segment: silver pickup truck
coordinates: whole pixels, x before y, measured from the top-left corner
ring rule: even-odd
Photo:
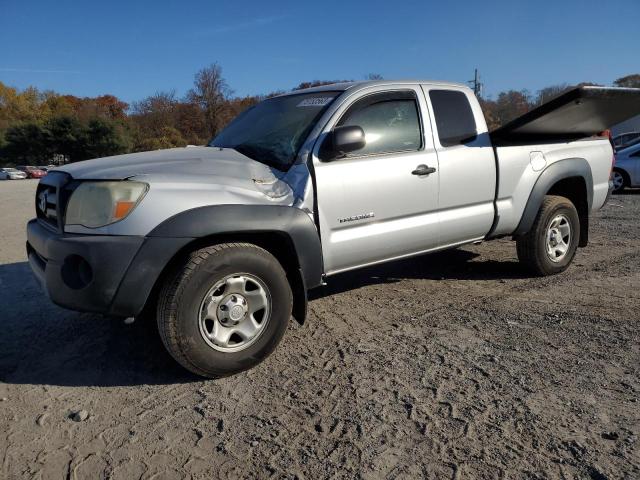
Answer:
[[[639,90],[580,87],[490,133],[478,102],[468,87],[452,83],[417,81],[376,81],[323,86],[267,99],[240,115],[208,145],[132,154],[81,162],[55,169],[40,181],[35,200],[37,217],[28,223],[27,253],[31,267],[53,302],[66,308],[131,318],[150,311],[156,318],[161,337],[170,354],[189,371],[211,378],[249,369],[272,352],[284,334],[291,316],[304,323],[308,290],[322,285],[339,272],[504,236],[515,238],[519,259],[536,275],[556,274],[567,268],[579,247],[588,245],[589,213],[604,206],[609,192],[613,153],[610,141],[597,133],[640,111]]]

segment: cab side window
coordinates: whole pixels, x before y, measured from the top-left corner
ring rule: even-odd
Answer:
[[[417,101],[414,92],[406,92],[389,92],[367,96],[357,101],[352,105],[338,122],[337,126],[359,126],[364,130],[366,141],[365,147],[350,154],[349,157],[419,150],[422,146],[421,128]]]
[[[440,144],[444,147],[448,147],[468,143],[474,140],[477,136],[477,129],[474,115],[466,95],[462,91],[448,90],[430,90],[429,95],[433,109]]]

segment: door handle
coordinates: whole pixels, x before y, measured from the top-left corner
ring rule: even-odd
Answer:
[[[421,164],[416,167],[416,169],[411,172],[414,175],[422,176],[424,175],[428,175],[433,173],[436,172],[436,168],[430,167],[426,166],[428,165]]]

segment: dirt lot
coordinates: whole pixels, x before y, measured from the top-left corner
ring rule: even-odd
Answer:
[[[0,445],[1,477],[6,478],[385,478],[640,478],[640,193],[616,196],[593,220],[591,246],[580,251],[572,268],[552,278],[530,278],[517,266],[513,242],[497,241],[348,274],[332,279],[329,286],[314,293],[306,326],[293,325],[276,353],[256,369],[227,379],[205,382],[182,371],[164,352],[155,331],[142,321],[129,326],[93,315],[69,312],[51,305],[32,279],[24,254],[24,225],[33,213],[34,181],[0,182]],[[84,408],[88,413],[86,421],[74,422],[69,415]]]

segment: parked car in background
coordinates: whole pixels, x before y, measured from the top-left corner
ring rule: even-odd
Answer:
[[[55,168],[55,165],[48,165],[46,166],[38,166],[34,167],[45,172],[47,172],[52,169]]]
[[[621,192],[624,188],[631,187],[640,187],[640,143],[631,146],[617,152],[615,166],[612,175],[612,179],[614,187],[614,192]]]
[[[38,179],[43,177],[46,176],[47,172],[40,169],[40,168],[33,166],[16,166],[17,169],[26,173],[28,178],[34,178]]]
[[[628,147],[636,144],[640,142],[640,132],[629,132],[622,134],[618,135],[613,138],[614,147],[615,147],[617,151],[621,150]]]
[[[14,168],[6,167],[0,169],[0,180],[15,180],[26,179],[28,175],[24,172]]]

